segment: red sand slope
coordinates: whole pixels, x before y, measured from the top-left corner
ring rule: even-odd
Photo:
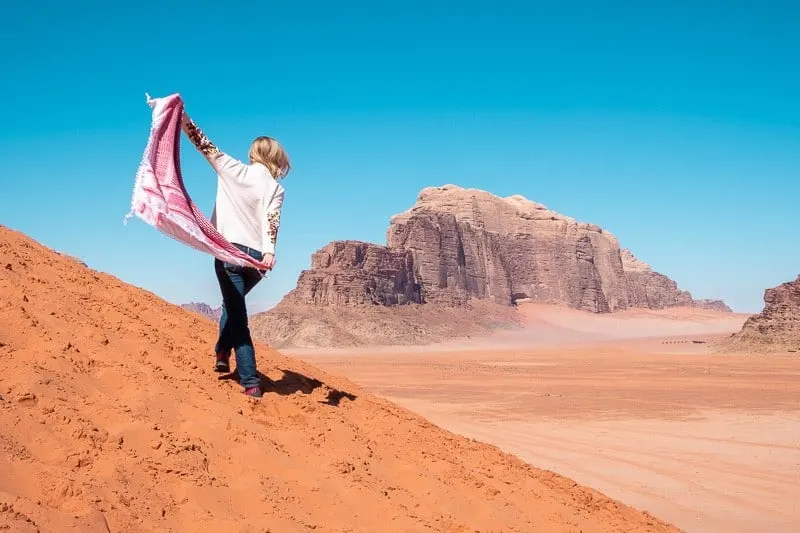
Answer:
[[[349,382],[259,346],[259,367],[275,381],[262,401],[244,398],[237,383],[217,380],[209,353],[215,332],[213,324],[147,293],[50,251],[22,235],[0,226],[0,355],[3,365],[0,396],[0,528],[16,532],[199,531],[229,532],[360,531],[367,532],[466,531],[617,532],[677,531],[666,524],[549,472],[537,470],[495,448],[455,436],[394,405],[369,394]]]

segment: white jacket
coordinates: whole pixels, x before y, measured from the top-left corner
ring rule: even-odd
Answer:
[[[215,207],[211,219],[212,224],[229,242],[249,247],[260,251],[265,254],[274,254],[284,197],[284,189],[271,174],[268,168],[260,163],[246,164],[220,151],[184,111],[182,123],[182,129],[193,144],[206,158],[217,173],[218,183]]]

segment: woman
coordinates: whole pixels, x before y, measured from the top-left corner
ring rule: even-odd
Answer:
[[[285,177],[291,168],[288,155],[275,139],[263,135],[252,142],[249,152],[249,164],[245,164],[220,151],[184,112],[181,128],[193,144],[206,158],[217,173],[218,181],[216,200],[211,222],[222,235],[239,249],[262,263],[265,270],[273,269],[275,261],[275,249],[285,191],[277,180]],[[260,281],[263,272],[251,267],[243,267],[215,259],[215,269],[223,300],[223,308],[216,347],[216,372],[230,372],[230,351],[235,350],[236,369],[245,394],[252,397],[262,397],[262,393],[248,321],[245,296]]]

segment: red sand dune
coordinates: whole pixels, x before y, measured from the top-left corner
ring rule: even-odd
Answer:
[[[673,527],[560,476],[531,467],[496,448],[453,435],[347,381],[258,346],[260,368],[274,380],[261,402],[242,396],[236,383],[218,380],[208,355],[216,330],[211,323],[113,277],[90,270],[43,247],[20,234],[0,226],[0,351],[4,369],[0,392],[0,528],[16,532],[261,531],[466,532],[471,531],[616,532],[678,531]]]

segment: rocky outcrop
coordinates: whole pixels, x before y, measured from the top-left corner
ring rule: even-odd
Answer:
[[[661,274],[653,271],[650,265],[638,259],[627,249],[622,249],[620,253],[624,273],[627,296],[627,306],[632,307],[655,309],[678,306],[692,306],[692,298],[689,292],[678,290],[676,282]]]
[[[794,280],[766,290],[764,296],[765,307],[761,313],[749,317],[742,327],[741,331],[733,335],[730,341],[730,346],[738,348],[745,347],[767,352],[794,350],[800,350],[800,275]]]
[[[220,319],[222,312],[222,307],[213,308],[209,305],[205,303],[191,302],[186,304],[182,304],[181,307],[186,310],[199,314],[213,321],[218,322]]]
[[[693,300],[692,306],[697,308],[711,310],[721,312],[731,313],[732,309],[723,301],[718,299],[702,299],[698,300]]]
[[[485,299],[508,305],[521,298],[548,303],[564,303],[574,308],[603,313],[626,306],[622,265],[617,240],[597,226],[578,222],[518,195],[503,199],[482,191],[446,186],[423,189],[413,209],[392,218],[387,237],[389,247],[411,250],[425,301],[460,304],[472,298]]]
[[[662,309],[672,307],[693,307],[724,312],[731,312],[731,310],[723,301],[710,299],[694,300],[689,292],[678,289],[677,283],[666,276],[655,271],[646,263],[637,259],[629,249],[622,249],[621,256],[627,289],[628,307],[635,308]]]
[[[298,279],[297,287],[283,299],[288,303],[321,306],[398,305],[410,303],[420,303],[420,292],[414,278],[412,254],[404,249],[394,250],[384,246],[355,241],[337,241],[312,254],[311,269],[303,272]]]
[[[431,303],[458,307],[474,300],[485,300],[508,307],[521,300],[567,305],[573,308],[599,313],[635,307],[658,309],[679,306],[692,306],[730,310],[720,301],[695,301],[689,293],[678,288],[676,283],[635,258],[629,250],[621,250],[615,236],[595,225],[579,222],[518,195],[501,198],[483,191],[449,185],[424,189],[411,209],[392,218],[387,234],[387,246],[350,241],[333,242],[313,255],[311,268],[301,274],[297,288],[284,298],[287,303],[320,306],[355,306],[367,304],[390,306],[411,303]]]
[[[502,198],[477,190],[468,190],[451,185],[423,190],[414,206],[408,211],[392,218],[387,237],[389,248],[411,249],[424,300],[457,304],[473,298],[488,299],[507,304],[523,299],[546,303],[562,303],[574,308],[595,312],[606,312],[635,307],[658,309],[668,307],[697,305],[688,292],[679,290],[676,283],[635,258],[629,250],[621,250],[617,240],[612,234],[595,225],[576,221],[518,195]]]

